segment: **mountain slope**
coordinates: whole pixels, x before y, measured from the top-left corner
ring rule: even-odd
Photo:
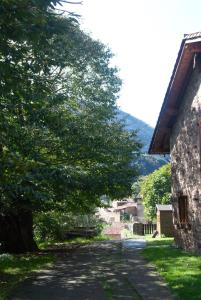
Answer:
[[[138,135],[137,133],[139,139],[142,143],[143,145],[142,152],[147,152],[148,150],[149,144],[150,144],[153,133],[153,128],[141,120],[136,118],[133,116],[121,110],[119,110],[118,113],[118,119],[123,120],[126,126],[126,129],[131,130],[136,130],[138,131]]]
[[[127,113],[122,111],[123,110],[118,110],[117,118],[125,123],[125,126],[127,130],[137,130],[137,135],[139,140],[143,145],[142,149],[141,150],[141,154],[136,163],[139,167],[141,176],[142,175],[146,175],[152,172],[168,162],[169,160],[169,156],[165,157],[160,155],[151,155],[147,154],[147,153],[151,140],[154,130],[153,128],[144,122]]]

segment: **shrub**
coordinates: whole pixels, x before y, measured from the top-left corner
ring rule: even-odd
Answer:
[[[34,220],[34,231],[35,239],[38,241],[53,240],[60,241],[64,240],[66,236],[66,232],[75,228],[76,227],[95,227],[97,233],[100,233],[103,227],[103,221],[97,218],[94,214],[86,215],[76,215],[52,211],[45,213],[39,213],[35,215]]]

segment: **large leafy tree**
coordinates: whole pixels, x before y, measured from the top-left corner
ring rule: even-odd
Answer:
[[[60,16],[55,13],[54,6],[61,1],[35,0],[2,0],[0,6],[0,67],[1,75],[0,86],[0,165],[0,238],[6,250],[19,252],[36,250],[32,232],[32,212],[37,211],[46,211],[50,209],[65,209],[69,211],[88,211],[95,205],[100,205],[100,196],[106,194],[113,198],[118,198],[128,193],[130,183],[137,172],[132,168],[131,163],[134,152],[138,151],[140,146],[136,139],[136,134],[124,131],[124,126],[116,121],[115,112],[115,103],[121,83],[117,75],[117,69],[110,67],[111,52],[99,42],[93,40],[80,30],[78,22],[74,18]]]
[[[150,174],[144,177],[143,178],[142,182],[140,184],[140,193],[142,197],[144,206],[145,208],[145,212],[147,219],[152,220],[156,218],[156,204],[169,204],[171,201],[171,175],[170,164],[167,164]]]

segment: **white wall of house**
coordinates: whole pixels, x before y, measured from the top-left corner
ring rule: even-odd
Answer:
[[[120,222],[120,212],[113,212],[107,209],[103,208],[99,208],[98,214],[100,218],[104,220],[105,222],[110,223],[116,222]]]

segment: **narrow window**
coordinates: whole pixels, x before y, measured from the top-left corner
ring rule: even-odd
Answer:
[[[179,214],[180,223],[183,224],[187,224],[188,222],[188,205],[187,196],[182,196],[184,195],[180,196],[179,196],[178,200]]]

